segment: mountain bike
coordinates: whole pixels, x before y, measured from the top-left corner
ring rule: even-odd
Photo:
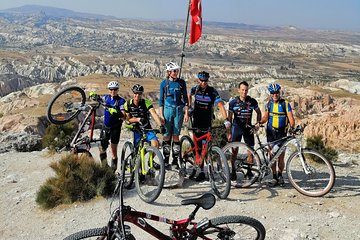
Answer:
[[[91,144],[102,141],[102,138],[94,138],[94,132],[96,111],[101,105],[106,107],[99,95],[91,99],[95,100],[91,103],[86,103],[86,96],[85,92],[81,87],[75,86],[71,86],[60,91],[50,101],[47,108],[47,118],[52,124],[61,125],[67,123],[79,116],[79,114],[83,112],[85,116],[84,119],[80,122],[78,130],[72,139],[71,142],[61,149],[58,149],[59,153],[66,150],[76,154],[84,154],[91,156],[90,150]],[[86,135],[82,134],[87,132],[88,129],[90,134]]]
[[[198,222],[195,222],[195,216],[200,208],[207,210],[211,209],[215,205],[216,201],[215,196],[209,192],[199,197],[190,199],[185,199],[181,201],[181,205],[195,205],[195,209],[191,212],[187,218],[179,220],[174,220],[169,218],[135,210],[133,207],[124,204],[123,195],[123,188],[125,181],[125,173],[127,166],[122,161],[121,169],[110,206],[111,216],[106,226],[99,228],[90,229],[77,232],[65,238],[65,240],[73,240],[97,237],[96,239],[129,240],[136,239],[130,227],[127,223],[130,223],[153,236],[157,239],[165,240],[186,239],[255,239],[264,239],[266,234],[265,229],[261,222],[251,217],[234,215],[217,217],[212,219],[205,218]],[[152,221],[170,225],[169,232],[165,233],[150,224],[149,221]],[[112,202],[116,199],[119,205],[112,211]],[[138,239],[145,239],[142,234]]]
[[[136,190],[139,196],[144,202],[150,203],[156,200],[160,194],[164,185],[165,169],[163,157],[161,153],[157,148],[150,146],[147,141],[146,134],[147,132],[152,131],[155,133],[160,133],[160,129],[146,129],[132,125],[125,125],[125,127],[133,131],[137,131],[141,133],[141,140],[135,145],[130,141],[126,141],[122,147],[121,158],[121,163],[125,166],[124,179],[124,187],[130,189],[135,179]]]
[[[193,140],[188,136],[185,135],[180,138],[180,150],[181,148],[180,159],[181,169],[180,174],[193,178],[197,172],[203,168],[207,170],[211,186],[214,192],[219,198],[224,199],[229,195],[231,185],[229,168],[227,160],[223,152],[219,147],[212,144],[212,136],[211,129],[223,127],[221,126],[217,127],[211,127],[206,129],[194,128],[188,128],[188,130],[193,131]],[[196,133],[203,134],[199,137],[196,137]],[[201,147],[200,146],[200,141],[202,142]]]
[[[254,126],[250,126],[255,133],[259,147],[255,149],[242,142],[231,142],[222,148],[227,158],[235,161],[236,181],[236,187],[248,187],[257,181],[261,183],[264,177],[272,173],[271,167],[282,153],[292,145],[296,148],[286,160],[286,171],[288,179],[292,186],[300,193],[312,197],[321,197],[328,193],[332,188],[335,182],[335,171],[331,162],[324,156],[316,150],[304,148],[302,145],[303,132],[306,125],[301,126],[299,124],[295,129],[286,136],[273,142],[262,143],[260,139],[258,131]],[[270,146],[279,146],[275,147],[271,150]],[[250,174],[248,174],[250,169]]]

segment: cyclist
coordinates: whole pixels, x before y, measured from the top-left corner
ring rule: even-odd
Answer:
[[[197,74],[198,81],[198,85],[192,87],[188,96],[188,100],[190,107],[192,102],[192,96],[194,96],[194,108],[189,110],[192,112],[192,127],[197,128],[203,129],[207,129],[211,127],[214,111],[213,107],[215,103],[219,107],[220,112],[225,120],[224,124],[229,129],[231,125],[227,118],[227,116],[224,104],[217,90],[213,87],[208,85],[209,78],[210,76],[208,72],[202,71]],[[203,171],[203,165],[201,171],[195,180],[197,181],[201,181],[205,180],[205,174]],[[199,133],[195,132],[196,137],[200,137],[207,133]],[[201,142],[199,142],[200,150],[201,148]]]
[[[106,151],[108,147],[110,140],[111,146],[112,158],[111,162],[111,166],[116,172],[118,160],[117,153],[117,149],[120,137],[122,123],[125,118],[124,107],[125,100],[118,95],[119,87],[119,83],[116,81],[112,81],[108,83],[109,94],[103,96],[102,99],[105,104],[104,116],[104,120],[100,136],[102,138],[100,150],[100,159],[104,167],[107,163],[107,155]],[[93,96],[97,94],[92,93]]]
[[[169,164],[169,158],[172,149],[172,164],[175,168],[179,167],[178,163],[178,159],[180,152],[180,142],[179,137],[181,128],[184,120],[186,123],[188,120],[188,102],[186,84],[183,79],[178,78],[178,75],[180,67],[176,63],[170,62],[166,64],[167,77],[160,84],[160,96],[159,100],[160,116],[164,119],[166,131],[163,136],[163,148],[164,162],[167,169],[172,168]]]
[[[126,113],[126,118],[129,123],[134,123],[139,127],[147,129],[152,129],[150,122],[149,115],[149,112],[153,118],[162,129],[162,123],[160,118],[153,107],[152,103],[150,100],[142,98],[143,93],[144,91],[144,87],[136,83],[132,88],[133,98],[127,101],[124,105],[124,109]],[[157,148],[159,147],[159,143],[155,133],[151,131],[146,133],[147,137],[147,141],[150,141],[151,145]],[[134,145],[135,147],[142,137],[140,131],[134,131]]]
[[[281,98],[280,94],[281,86],[277,83],[273,83],[268,85],[268,90],[270,93],[271,99],[265,106],[265,112],[259,124],[267,123],[266,132],[268,142],[274,141],[286,136],[288,127],[289,124],[292,129],[295,125],[295,120],[293,116],[292,109],[290,103],[286,100]],[[267,184],[271,187],[274,187],[278,185],[283,186],[284,184],[284,180],[282,174],[285,166],[284,161],[285,151],[279,157],[276,164],[272,165],[273,179]]]
[[[257,122],[261,121],[261,112],[259,108],[258,103],[255,99],[248,95],[249,84],[245,81],[241,81],[238,86],[238,90],[239,96],[237,96],[229,102],[228,117],[233,124],[232,130],[230,134],[228,134],[228,141],[241,141],[243,137],[245,143],[252,147],[255,145],[254,135],[251,131],[251,126],[252,114],[254,110],[257,115]],[[236,148],[232,150],[231,165],[232,172],[231,173],[231,180],[235,181],[237,177],[236,173],[235,162],[238,151]],[[252,178],[253,174],[249,168],[244,177]],[[248,158],[248,163],[251,164],[253,160]]]

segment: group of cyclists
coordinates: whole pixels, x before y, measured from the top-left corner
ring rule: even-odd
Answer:
[[[176,63],[169,61],[166,65],[166,77],[160,84],[159,115],[155,110],[150,100],[143,98],[144,87],[138,84],[132,86],[133,97],[127,101],[118,95],[119,85],[118,81],[112,81],[108,84],[109,94],[103,96],[103,101],[109,106],[104,111],[104,121],[101,133],[102,138],[100,156],[103,163],[107,160],[106,151],[110,141],[112,156],[111,167],[116,170],[118,161],[117,150],[123,121],[151,130],[150,115],[155,121],[163,135],[162,149],[166,169],[179,168],[180,142],[179,136],[183,123],[192,120],[192,128],[210,129],[214,113],[214,106],[217,106],[224,120],[224,124],[226,128],[228,141],[239,141],[243,139],[247,145],[254,146],[254,134],[251,130],[253,112],[257,114],[255,128],[259,128],[261,124],[266,124],[266,133],[268,142],[279,139],[285,136],[289,127],[293,129],[295,122],[290,103],[286,100],[281,98],[281,86],[277,83],[271,83],[268,87],[271,98],[265,105],[264,114],[262,114],[257,101],[248,95],[249,86],[246,80],[238,84],[238,95],[229,102],[228,112],[226,111],[224,103],[216,89],[209,85],[210,76],[208,72],[202,71],[197,74],[198,84],[192,87],[188,94],[186,81],[178,77],[180,68]],[[284,153],[278,158],[278,164],[273,164],[273,179],[268,184],[272,187],[285,184],[282,174],[284,168]],[[150,131],[147,135],[147,139],[155,148],[160,145],[156,134]],[[235,159],[231,160],[232,165],[231,180],[236,180],[236,174],[234,165]],[[202,182],[206,177],[202,170],[195,179]],[[134,142],[139,141],[141,136],[139,132],[134,131]],[[245,176],[251,177],[253,173],[249,169]],[[233,149],[233,156],[237,156],[236,149]],[[196,133],[199,138],[204,133]],[[248,159],[250,165],[253,159]]]

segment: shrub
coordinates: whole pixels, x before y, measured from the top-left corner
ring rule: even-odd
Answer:
[[[62,148],[69,144],[73,137],[77,128],[77,124],[74,122],[69,122],[69,123],[61,125],[57,125],[51,124],[46,128],[45,133],[42,140],[42,144],[44,148],[47,147],[51,150],[53,150],[57,148]]]
[[[212,126],[224,126],[223,128],[216,128],[212,130],[213,143],[221,148],[225,146],[227,143],[227,133],[223,121],[225,120],[215,119],[212,124]]]
[[[73,154],[68,154],[61,159],[60,161],[51,163],[50,166],[56,173],[55,177],[50,178],[42,185],[37,193],[36,201],[42,208],[47,209],[52,208],[60,204],[68,204],[77,201],[86,201],[98,196],[102,196],[107,197],[111,195],[115,186],[115,175],[110,167],[102,167],[101,164],[95,162],[93,158],[84,155],[80,156]]]
[[[326,147],[322,136],[320,135],[315,135],[315,136],[307,138],[306,140],[306,144],[307,148],[310,148],[316,150],[325,156],[328,160],[332,161],[336,161],[338,156],[338,152],[334,149],[330,147]]]

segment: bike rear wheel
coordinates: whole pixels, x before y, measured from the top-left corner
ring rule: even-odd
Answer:
[[[79,108],[85,104],[86,99],[86,95],[83,89],[77,86],[73,86],[62,90],[53,97],[49,103],[47,109],[47,117],[50,122],[58,125],[67,123],[74,119],[81,111]]]
[[[226,159],[224,154],[220,148],[216,146],[212,146],[208,154],[208,167],[209,177],[213,191],[219,198],[224,199],[229,195],[231,186],[229,167]]]
[[[259,176],[260,170],[260,161],[258,155],[254,150],[254,149],[250,147],[246,144],[241,142],[232,142],[225,145],[222,149],[227,160],[230,170],[231,180],[236,187],[241,187],[243,188],[248,187],[255,183]]]
[[[205,237],[209,239],[255,239],[260,240],[265,239],[266,232],[264,227],[261,222],[255,219],[249,217],[243,216],[225,216],[216,218],[209,220],[209,224],[205,228],[200,231],[199,237]]]
[[[189,136],[182,136],[180,140],[180,150],[181,148],[180,158],[181,168],[185,171],[183,171],[185,175],[186,176],[190,179],[194,177],[196,173],[196,168],[194,165],[196,160],[196,154],[194,150],[194,144],[192,140]]]
[[[162,154],[160,152],[157,148],[150,146],[144,147],[144,155],[136,160],[135,179],[135,184],[137,192],[140,198],[145,202],[150,203],[156,200],[160,194],[162,190],[164,184],[165,172],[165,168]]]
[[[314,150],[307,149],[303,149],[301,155],[300,152],[295,152],[288,158],[286,166],[286,170],[288,177],[289,181],[296,190],[301,193],[307,196],[314,197],[319,197],[323,196],[329,192],[332,188],[335,182],[335,171],[331,162],[325,158],[322,154]],[[304,167],[301,161],[301,156],[303,156],[305,167],[307,169],[308,173],[305,172]]]
[[[90,239],[99,240],[108,239],[107,232],[107,227],[102,227],[104,228],[97,228],[89,229],[77,232],[66,237],[64,240],[71,240]],[[127,234],[126,236],[126,240],[135,240],[135,237],[131,234]],[[114,236],[110,239],[117,239],[116,236]]]
[[[126,189],[130,189],[131,188],[134,181],[135,171],[135,158],[134,147],[132,143],[128,141],[126,142],[125,142],[122,148],[121,159],[121,169],[122,173],[124,176],[125,180],[123,184],[123,185]]]

